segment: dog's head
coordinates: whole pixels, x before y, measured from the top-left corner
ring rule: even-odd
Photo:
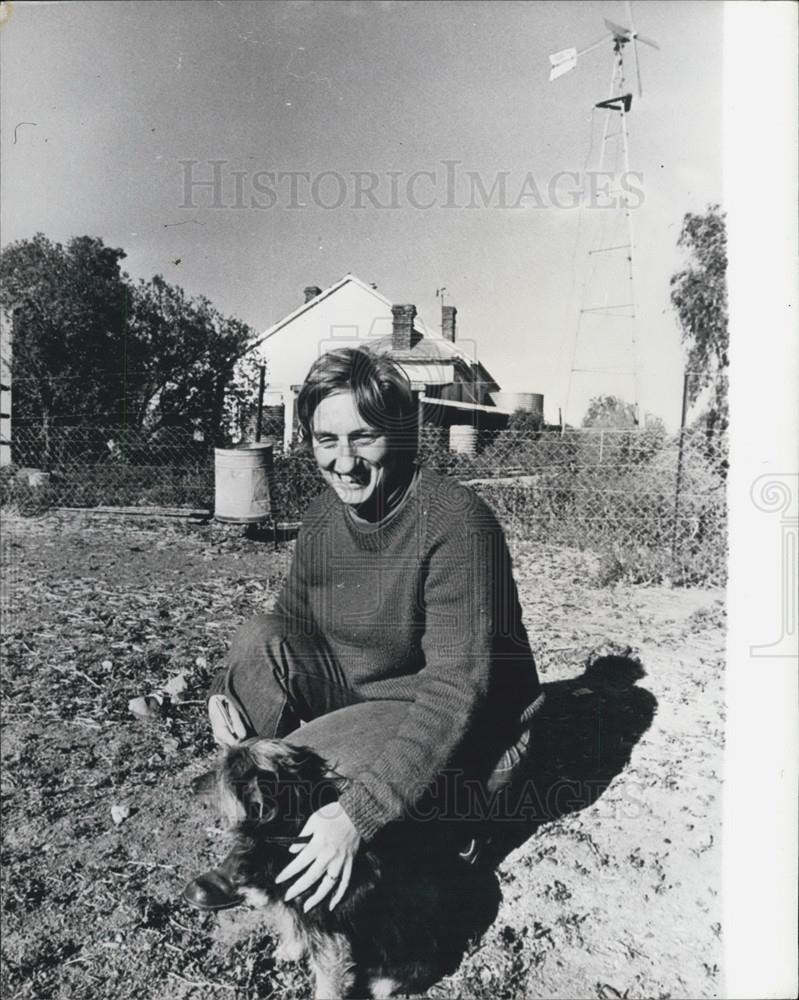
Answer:
[[[261,830],[268,826],[272,835],[295,836],[313,812],[336,799],[343,779],[314,751],[306,747],[295,747],[280,740],[251,739],[227,750],[220,767],[218,781],[221,813],[228,823],[240,829]]]

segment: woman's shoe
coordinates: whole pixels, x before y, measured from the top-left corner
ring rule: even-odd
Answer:
[[[210,911],[231,908],[243,902],[243,898],[234,885],[225,871],[223,866],[203,873],[187,884],[182,893],[183,900],[195,908],[206,911]]]

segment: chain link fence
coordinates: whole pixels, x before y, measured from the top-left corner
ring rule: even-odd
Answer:
[[[669,580],[679,584],[722,585],[726,575],[726,444],[698,429],[673,435],[644,430],[497,431],[477,433],[471,454],[451,452],[446,428],[424,427],[420,442],[420,461],[474,487],[494,509],[512,541],[529,540],[592,549],[602,554],[605,582],[622,579],[650,582]],[[12,465],[3,470],[0,499],[5,503],[83,507],[110,506],[166,506],[213,510],[214,446],[188,431],[165,427],[149,436],[131,428],[79,426],[44,429],[17,423],[13,428]],[[272,497],[274,519],[279,522],[297,522],[323,486],[311,456],[301,450],[282,451],[282,426],[276,418],[264,426],[263,439],[272,439],[275,449]],[[50,475],[33,487],[25,469],[43,469]]]
[[[546,431],[538,433],[506,431],[483,437],[474,456],[448,454],[441,446],[441,432],[432,431],[433,443],[422,442],[425,461],[475,488],[493,508],[511,537],[594,550],[603,555],[605,582],[621,579],[650,582],[669,580],[681,584],[723,585],[726,579],[726,482],[727,460],[726,444],[708,438],[703,431],[688,431],[670,436],[654,431],[610,431],[580,429],[566,432]]]

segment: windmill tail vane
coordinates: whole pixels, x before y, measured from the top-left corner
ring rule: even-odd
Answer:
[[[549,56],[551,66],[549,80],[551,82],[561,76],[573,69],[577,66],[578,57],[586,54],[603,44],[613,36],[605,35],[601,39],[590,45],[580,50],[574,47],[562,50]]]
[[[577,63],[578,53],[576,48],[569,48],[560,51],[549,56],[551,67],[549,78],[549,82],[553,81],[576,67]]]

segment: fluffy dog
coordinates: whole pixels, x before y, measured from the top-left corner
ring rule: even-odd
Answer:
[[[306,914],[301,906],[314,887],[285,904],[283,897],[290,883],[275,886],[275,878],[293,857],[289,850],[312,812],[335,801],[344,780],[315,751],[276,740],[253,739],[228,750],[219,769],[218,782],[222,811],[233,829],[233,847],[223,867],[246,902],[268,911],[269,921],[280,938],[278,957],[297,960],[307,954],[315,978],[317,999],[359,996],[383,997],[425,990],[432,982],[456,968],[470,940],[481,933],[496,914],[499,892],[494,873],[463,864],[450,838],[437,836],[434,824],[398,824],[358,851],[347,893],[332,912],[324,900]]]

